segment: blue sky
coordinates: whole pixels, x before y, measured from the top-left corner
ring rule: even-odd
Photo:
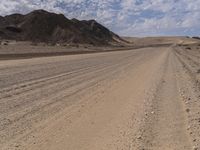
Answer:
[[[46,10],[65,14],[65,16],[69,18],[88,19],[94,19],[106,26],[113,31],[120,35],[131,36],[145,36],[186,35],[192,36],[196,35],[200,36],[200,0],[33,0],[1,0],[0,5],[0,15],[4,16],[13,13],[26,13],[36,9],[44,9]]]

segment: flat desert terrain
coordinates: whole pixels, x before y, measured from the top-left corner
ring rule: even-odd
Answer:
[[[138,48],[123,48],[123,50],[97,53],[92,53],[72,55],[67,55],[39,57],[27,57],[15,58],[11,50],[6,51],[10,45],[1,46],[0,65],[0,149],[3,150],[191,150],[200,150],[200,41],[183,38],[169,38],[160,40],[159,38],[155,39],[150,38],[146,39],[132,39],[132,42],[138,44]]]

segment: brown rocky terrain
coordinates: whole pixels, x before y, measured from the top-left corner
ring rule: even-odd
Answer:
[[[101,45],[118,44],[127,42],[121,38],[117,35],[112,32],[105,27],[93,20],[85,21],[87,20],[80,21],[76,19],[67,19],[64,15],[60,14],[51,13],[43,10],[36,10],[25,15],[19,14],[14,14],[3,17],[0,17],[0,39],[5,39],[21,41],[43,42],[50,43],[77,43],[82,44]]]

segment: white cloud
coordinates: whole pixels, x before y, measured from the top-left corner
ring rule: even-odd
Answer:
[[[170,34],[194,34],[190,32],[200,33],[200,0],[33,0],[35,1],[29,0],[1,0],[0,7],[0,15],[5,15],[13,13],[26,13],[31,11],[35,9],[44,9],[60,13],[64,13],[67,17],[72,18],[74,17],[80,19],[95,19],[101,23],[105,25],[116,32],[125,35],[147,35]]]

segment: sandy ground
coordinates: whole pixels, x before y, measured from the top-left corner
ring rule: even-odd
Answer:
[[[164,46],[164,45],[168,46],[174,44],[186,44],[199,43],[200,40],[188,37],[182,36],[176,36],[172,37],[168,36],[170,37],[139,37],[141,38],[135,37],[136,38],[132,37],[125,37],[123,38],[131,43],[129,44],[133,44],[136,47],[151,47],[149,46],[153,47]]]
[[[200,52],[198,44],[192,47],[187,45],[179,46],[175,43],[168,47],[162,47],[135,49],[127,51],[123,51],[89,54],[61,56],[11,60],[0,60],[0,149],[3,150],[188,150],[192,149],[196,150],[200,149],[200,60]]]

